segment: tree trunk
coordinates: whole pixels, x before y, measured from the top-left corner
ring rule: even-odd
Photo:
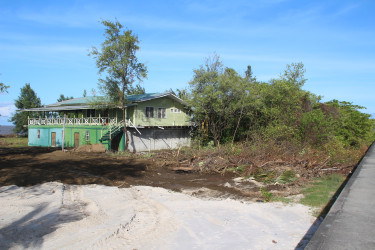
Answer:
[[[218,137],[220,137],[218,135],[214,134],[213,136],[214,142],[214,146],[219,148],[220,150],[220,141]]]
[[[124,151],[127,151],[128,149],[129,144],[129,140],[127,132],[126,114],[125,109],[126,111],[125,102],[125,95],[127,83],[126,79],[127,73],[127,68],[125,68],[125,73],[122,77],[122,91],[121,100],[122,106],[123,118],[124,126],[123,131],[125,138],[125,147]]]
[[[232,148],[233,146],[236,134],[240,124],[240,122],[242,118],[244,106],[244,105],[242,101],[242,105],[239,118],[238,119],[238,120],[234,133],[232,141]]]
[[[125,138],[125,149],[123,150],[127,151],[128,150],[129,142],[129,138],[127,133],[127,129],[126,116],[125,117],[126,113],[125,110],[127,109],[124,106],[124,104],[122,108],[123,114],[123,121],[124,125],[123,123],[124,126],[123,131]]]
[[[124,151],[126,151],[128,150],[129,140],[127,132],[126,114],[125,100],[124,91],[124,85],[123,88],[123,93],[121,97],[121,101],[123,117],[123,124],[124,126],[123,131],[125,138],[125,146]]]

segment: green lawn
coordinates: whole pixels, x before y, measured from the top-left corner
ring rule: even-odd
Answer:
[[[26,137],[0,137],[0,145],[3,147],[27,147],[28,145],[28,138]]]
[[[301,201],[301,203],[310,206],[322,209],[329,203],[332,197],[339,188],[345,179],[345,177],[341,175],[337,174],[334,174],[317,179],[310,184],[306,186],[302,192],[305,197]]]

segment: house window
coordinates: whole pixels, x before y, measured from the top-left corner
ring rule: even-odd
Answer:
[[[37,138],[40,139],[40,130],[37,130]]]
[[[171,113],[181,113],[181,110],[176,108],[171,108],[170,111],[171,109]]]
[[[89,131],[86,131],[85,137],[86,135],[86,141],[90,141],[90,136]]]
[[[166,118],[166,108],[158,108],[158,118]]]
[[[153,118],[154,116],[154,107],[146,107],[146,117],[149,118]]]

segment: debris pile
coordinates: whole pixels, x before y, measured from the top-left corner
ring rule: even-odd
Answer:
[[[268,184],[287,184],[289,183],[302,184],[307,180],[328,174],[335,173],[347,174],[355,168],[355,164],[331,164],[329,156],[324,158],[320,157],[305,157],[301,156],[277,158],[268,156],[264,154],[260,154],[256,155],[248,152],[244,152],[237,154],[232,154],[228,151],[215,149],[209,150],[171,150],[154,152],[151,158],[155,163],[161,167],[167,168],[173,171],[194,172],[208,173],[212,172],[225,174],[229,172],[239,176],[248,177],[252,177],[256,180]]]

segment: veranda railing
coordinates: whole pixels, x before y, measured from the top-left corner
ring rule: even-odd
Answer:
[[[117,124],[117,118],[103,117],[87,117],[79,118],[73,117],[75,118],[65,118],[65,124],[66,125],[106,125]],[[28,125],[63,125],[64,123],[64,117],[59,117],[61,118],[28,118]]]

